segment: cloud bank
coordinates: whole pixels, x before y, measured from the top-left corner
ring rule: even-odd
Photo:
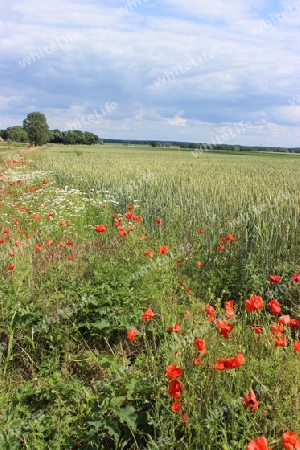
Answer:
[[[0,7],[0,36],[1,42],[0,65],[0,128],[20,124],[30,111],[40,111],[46,115],[50,128],[67,129],[70,123],[88,124],[81,129],[88,129],[103,138],[176,140],[199,142],[211,142],[214,137],[247,122],[253,124],[236,137],[231,137],[226,143],[248,145],[299,146],[300,101],[299,78],[300,57],[299,44],[300,2],[261,0],[218,0],[210,3],[191,0],[133,0],[87,1],[53,0],[48,3],[32,0],[14,2],[3,0]],[[107,112],[106,104],[117,104],[115,108]],[[86,119],[90,115],[94,116],[93,122]]]

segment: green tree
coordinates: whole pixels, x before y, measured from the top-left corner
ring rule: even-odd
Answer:
[[[0,130],[0,135],[5,141],[7,138],[7,130]]]
[[[39,112],[33,112],[28,114],[27,118],[23,122],[23,128],[27,131],[30,142],[34,143],[37,145],[43,145],[49,141],[49,127],[45,115]]]
[[[7,139],[9,139],[16,142],[28,142],[28,135],[24,128],[20,126],[14,126],[12,127],[8,127],[6,131],[7,131]]]
[[[67,131],[61,131],[58,129],[53,129],[55,130],[50,130],[50,137],[49,141],[52,143],[61,143],[63,142],[63,138]]]
[[[90,132],[86,131],[84,132],[84,136],[85,144],[88,145],[92,145],[98,143],[98,136]]]
[[[82,131],[80,130],[68,130],[63,137],[63,141],[62,139],[63,144],[73,145],[74,144],[84,144],[84,135]]]
[[[50,130],[49,129],[49,133],[48,142],[52,142],[54,139],[54,131]]]

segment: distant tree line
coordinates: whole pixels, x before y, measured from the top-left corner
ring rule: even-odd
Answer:
[[[88,131],[72,130],[61,131],[57,129],[50,131],[45,115],[38,112],[31,112],[23,122],[23,126],[11,126],[4,130],[0,130],[0,136],[5,140],[22,143],[30,143],[39,146],[48,143],[73,144],[79,144],[90,145],[102,143],[98,136]]]
[[[155,141],[151,140],[130,140],[130,141],[119,139],[103,139],[103,143],[117,143],[122,144],[126,146],[131,145],[148,145],[154,147],[175,147],[183,149],[199,150],[206,151],[231,151],[236,152],[257,151],[261,151],[265,152],[270,151],[275,152],[296,153],[300,153],[300,147],[290,148],[285,147],[257,146],[247,146],[237,145],[221,144],[195,143],[190,142],[170,141],[163,141],[159,140]]]
[[[16,142],[29,142],[28,134],[22,126],[11,126],[13,127],[9,127],[5,130],[0,130],[0,136],[5,140],[10,140]]]
[[[86,131],[84,132],[80,130],[76,130],[60,131],[59,129],[49,131],[49,143],[71,144],[82,144],[89,145],[101,143],[98,136],[90,132]]]
[[[10,140],[14,142],[28,142],[35,145],[42,145],[46,143],[55,143],[68,145],[81,144],[88,145],[108,143],[117,143],[125,146],[136,145],[148,145],[154,147],[175,147],[183,149],[192,150],[201,152],[206,151],[231,151],[236,152],[259,151],[267,152],[265,151],[292,153],[300,153],[300,147],[292,148],[253,146],[249,146],[222,144],[200,143],[172,141],[150,140],[133,140],[129,141],[121,139],[106,139],[100,140],[98,136],[88,131],[72,130],[61,131],[58,129],[50,130],[46,119],[45,115],[39,112],[31,112],[23,122],[23,126],[15,126],[9,127],[5,130],[0,130],[0,136],[5,140]]]

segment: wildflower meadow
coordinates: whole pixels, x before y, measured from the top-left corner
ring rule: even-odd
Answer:
[[[195,158],[189,150],[140,146],[125,148],[120,145],[71,146],[49,145],[39,150],[0,145],[0,309],[0,450],[30,449],[221,450],[300,450],[300,238],[299,155],[291,154],[206,152]]]

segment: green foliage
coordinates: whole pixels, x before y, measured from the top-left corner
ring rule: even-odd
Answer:
[[[90,145],[98,143],[98,136],[97,136],[90,132],[86,131],[84,133],[84,142],[86,145]]]
[[[8,127],[6,131],[7,131],[7,139],[9,139],[16,142],[28,142],[28,135],[24,128],[20,126],[15,126],[13,127]]]
[[[299,391],[300,382],[299,359],[292,345],[299,337],[299,328],[285,327],[286,347],[276,347],[269,327],[279,318],[270,314],[267,301],[275,297],[282,305],[282,313],[300,319],[300,283],[292,282],[291,275],[299,272],[299,233],[298,160],[286,156],[283,160],[258,157],[205,155],[201,161],[187,154],[177,159],[177,151],[108,147],[94,148],[56,146],[41,155],[29,154],[35,161],[26,167],[15,159],[2,183],[4,187],[1,211],[3,223],[0,233],[0,304],[1,308],[0,331],[0,450],[23,449],[199,450],[243,450],[253,437],[265,435],[274,450],[281,450],[281,434],[288,429],[299,433],[300,414]],[[168,393],[168,379],[164,371],[170,363],[184,368],[180,379],[185,389],[181,394],[182,410],[177,414],[170,409],[174,400]],[[235,326],[226,340],[208,319],[205,310],[208,303],[215,307],[215,322],[225,318],[224,301],[235,299],[235,315],[228,321]],[[231,370],[218,371],[213,367],[218,359],[236,355],[240,350],[245,356],[244,365]],[[264,309],[249,313],[245,313],[245,300],[255,293],[264,297]],[[253,388],[260,404],[255,412],[245,408],[241,398],[249,393]],[[192,360],[199,355],[194,342],[195,338],[205,339],[207,352],[201,356],[203,365],[194,365]],[[142,320],[142,312],[151,307],[155,315],[149,320]],[[108,224],[105,233],[95,233],[96,224]],[[280,283],[269,282],[269,274],[281,274]],[[129,329],[138,331],[133,343],[126,337]],[[127,234],[121,237],[116,219],[120,220]],[[263,328],[262,335],[253,334],[253,325]],[[143,216],[139,223],[128,214],[128,205],[133,215]],[[168,253],[160,255],[159,248],[168,244]],[[168,332],[177,322],[180,326],[180,332]],[[288,197],[277,197],[281,192],[288,192]],[[148,250],[153,251],[153,257],[143,255]],[[163,219],[160,227],[156,222],[157,217]],[[9,240],[4,228],[9,228]],[[7,269],[13,262],[14,270]]]
[[[51,131],[51,135],[50,142],[57,143],[61,143],[67,145],[74,145],[78,144],[89,145],[98,144],[99,140],[98,136],[90,132],[86,131],[84,132],[80,130],[73,130],[61,131],[56,129]]]
[[[5,141],[7,138],[7,130],[0,130],[0,135]]]
[[[39,112],[33,112],[28,114],[26,119],[24,119],[23,123],[23,127],[27,133],[31,143],[34,143],[39,146],[44,144],[49,141],[49,127],[45,115]]]

